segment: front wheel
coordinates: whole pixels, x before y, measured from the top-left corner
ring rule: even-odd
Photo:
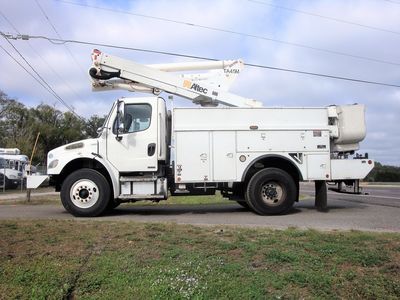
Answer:
[[[120,200],[116,199],[110,198],[107,208],[108,211],[111,211],[119,206],[122,202]]]
[[[261,215],[276,214],[284,213],[291,209],[297,196],[297,189],[296,184],[292,176],[291,176],[286,172],[277,168],[266,168],[256,173],[249,181],[246,192],[246,201],[251,208],[257,213]]]
[[[95,170],[89,169],[80,169],[70,174],[64,181],[61,188],[61,200],[65,209],[73,215],[79,217],[94,217],[99,215],[105,211],[109,203],[110,195],[110,188],[106,179],[102,174]]]

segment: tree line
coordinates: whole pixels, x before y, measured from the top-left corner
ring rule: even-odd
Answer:
[[[94,115],[87,119],[80,119],[70,112],[62,112],[54,107],[46,104],[41,104],[33,108],[26,107],[25,105],[1,91],[0,92],[0,148],[16,148],[20,149],[22,154],[31,155],[37,134],[40,133],[36,151],[33,160],[33,164],[37,164],[46,165],[47,153],[51,150],[64,144],[83,139],[97,136],[97,128],[102,126],[105,118],[97,115]]]
[[[378,162],[376,162],[374,168],[367,177],[365,181],[376,182],[400,182],[400,167],[384,165]]]

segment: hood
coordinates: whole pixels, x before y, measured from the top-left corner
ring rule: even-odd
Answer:
[[[64,145],[59,147],[52,150],[48,153],[47,160],[48,164],[50,164],[52,160],[56,159],[60,159],[68,157],[72,155],[77,157],[82,156],[92,156],[93,154],[98,152],[98,139],[86,139]]]

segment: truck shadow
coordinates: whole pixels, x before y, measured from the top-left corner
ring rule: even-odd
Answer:
[[[240,206],[235,204],[220,204],[216,205],[168,205],[152,206],[148,205],[138,206],[125,206],[121,205],[121,206],[111,211],[104,215],[105,217],[110,216],[135,215],[143,215],[147,216],[152,215],[171,215],[194,214],[196,215],[201,214],[228,214],[232,213],[236,214],[251,215],[257,217],[264,217],[256,214],[249,209]],[[290,215],[299,213],[302,211],[294,206],[286,215]],[[279,215],[271,215],[268,217],[279,217]]]
[[[367,205],[361,201],[356,201],[345,199],[330,199],[328,196],[328,211],[331,210],[336,210],[351,209],[355,208],[359,209],[363,209],[368,207],[368,205]],[[295,203],[294,207],[297,208],[305,210],[315,210],[314,201],[315,201],[313,197],[312,197],[301,200],[300,202]]]

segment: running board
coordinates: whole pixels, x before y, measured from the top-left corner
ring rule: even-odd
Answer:
[[[167,182],[166,178],[159,178],[151,176],[141,177],[135,177],[128,176],[124,177],[120,177],[120,192],[118,198],[125,200],[131,199],[132,200],[150,199],[155,200],[162,199],[166,199],[168,195]]]
[[[127,194],[123,194],[118,197],[118,199],[125,200],[161,200],[165,199],[165,196],[163,195],[148,194],[140,195],[136,194],[132,195]]]
[[[121,176],[120,178],[120,182],[153,182],[157,180],[157,177],[155,176],[150,176],[152,177],[146,176],[147,177],[129,176]]]

